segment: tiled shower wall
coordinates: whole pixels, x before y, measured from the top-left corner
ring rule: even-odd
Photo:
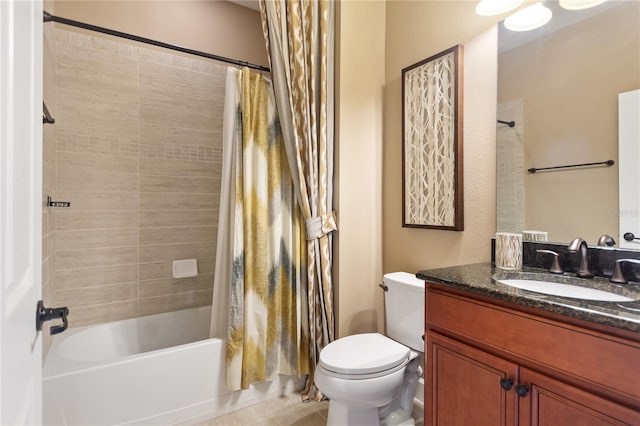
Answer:
[[[502,124],[498,124],[496,138],[496,161],[497,189],[496,193],[497,217],[497,232],[520,232],[525,229],[525,184],[524,179],[525,175],[524,160],[524,100],[520,98],[498,104],[497,109],[498,119],[505,121],[515,121],[516,126],[512,127]]]
[[[54,213],[51,208],[46,207],[47,195],[55,193],[56,187],[56,174],[57,166],[55,126],[50,124],[43,124],[43,161],[42,232],[42,299],[47,307],[52,307],[53,291],[53,279],[55,267],[55,222]],[[54,27],[44,25],[43,34],[43,99],[52,116],[56,118],[56,102],[55,95],[56,80],[55,69],[56,65],[55,32]],[[43,333],[44,345],[42,356],[46,356],[50,342],[50,333]]]
[[[55,253],[54,304],[69,306],[71,326],[78,326],[211,304],[220,185],[222,120],[225,66],[114,41],[58,29],[56,33],[56,138],[57,184],[54,190],[56,200],[71,202],[71,208],[55,208]],[[193,278],[172,279],[172,260],[197,258],[199,275]]]

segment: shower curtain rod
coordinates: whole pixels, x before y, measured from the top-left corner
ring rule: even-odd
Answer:
[[[202,57],[262,71],[270,72],[270,68],[260,65],[258,65],[247,62],[186,48],[143,37],[138,36],[106,28],[52,15],[44,10],[43,15],[44,15],[43,22],[55,22],[113,36],[127,39],[168,49],[180,52]]]

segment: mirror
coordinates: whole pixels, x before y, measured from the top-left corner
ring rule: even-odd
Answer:
[[[566,243],[579,236],[594,245],[601,234],[608,234],[618,240],[619,207],[618,182],[618,94],[640,88],[640,1],[610,1],[594,8],[580,11],[563,10],[556,1],[544,2],[553,11],[553,17],[547,25],[532,31],[517,33],[505,29],[503,23],[498,24],[498,104],[497,119],[508,123],[514,120],[515,126],[497,123],[497,231],[516,232],[535,230],[548,232],[548,241]],[[526,169],[608,161],[613,159],[616,164],[551,170],[529,173]]]

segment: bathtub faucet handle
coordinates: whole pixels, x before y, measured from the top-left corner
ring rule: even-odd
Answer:
[[[43,322],[59,318],[63,320],[63,324],[50,327],[50,335],[58,334],[66,330],[68,326],[68,322],[67,317],[69,313],[69,309],[67,307],[53,308],[45,308],[42,300],[40,300],[37,305],[36,322],[36,327],[37,331],[41,331]]]

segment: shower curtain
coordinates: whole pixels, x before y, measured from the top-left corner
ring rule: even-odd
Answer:
[[[303,400],[313,399],[320,402],[324,397],[313,382],[313,370],[318,362],[321,350],[335,339],[333,267],[333,232],[337,230],[336,215],[333,209],[333,165],[334,149],[333,142],[335,2],[331,0],[260,0],[261,17],[274,85],[276,102],[283,126],[284,140],[293,174],[295,187],[307,231],[307,268],[309,327],[310,374],[302,394]]]
[[[306,255],[306,239],[300,211],[295,199],[292,180],[285,154],[270,81],[245,67],[242,71],[228,68],[223,131],[223,166],[217,255],[214,283],[214,307],[212,317],[212,337],[227,336],[227,387],[233,390],[249,388],[250,383],[274,379],[278,374],[299,375],[309,373],[308,350],[302,343],[307,341],[306,303],[301,303],[300,296],[307,293],[303,261]],[[228,301],[228,310],[218,302]]]

